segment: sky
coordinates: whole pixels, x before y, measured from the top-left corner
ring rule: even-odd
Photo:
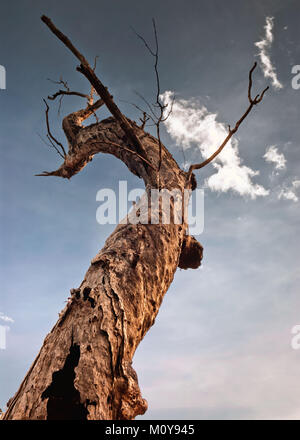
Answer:
[[[153,60],[131,27],[153,43],[151,19],[155,17],[159,39],[159,65],[162,99],[166,102],[175,96],[173,112],[163,128],[162,139],[182,167],[205,159],[223,140],[228,123],[232,128],[247,107],[248,72],[255,60],[259,64],[253,75],[253,96],[269,85],[268,91],[215,162],[196,172],[198,185],[205,193],[204,232],[197,237],[204,247],[203,265],[197,270],[178,270],[154,324],[138,348],[133,361],[143,395],[150,407],[142,419],[300,419],[300,350],[292,349],[292,328],[300,323],[299,260],[300,154],[299,131],[299,111],[300,89],[292,88],[292,67],[300,64],[299,23],[300,6],[298,0],[223,1],[219,0],[111,1],[17,1],[1,4],[0,27],[1,40],[0,65],[6,69],[6,90],[0,90],[0,250],[0,325],[6,328],[6,349],[0,348],[0,406],[4,411],[6,402],[14,394],[65,304],[71,288],[78,287],[92,259],[103,245],[115,225],[99,225],[96,220],[96,194],[102,187],[117,190],[120,179],[128,182],[128,188],[142,188],[142,182],[130,174],[124,165],[113,157],[99,155],[80,173],[69,180],[35,177],[36,173],[58,169],[61,159],[41,141],[45,131],[43,98],[56,91],[58,86],[47,79],[57,80],[62,76],[74,91],[89,92],[87,81],[76,71],[77,62],[39,19],[42,14],[47,14],[91,62],[98,55],[97,74],[109,89],[123,112],[137,121],[140,113],[130,103],[141,105],[136,91],[153,103],[155,92]],[[63,100],[60,117],[56,104],[51,103],[50,115],[53,134],[66,144],[61,128],[61,117],[83,106],[80,97],[69,97]],[[100,109],[99,118],[108,117],[107,111]]]

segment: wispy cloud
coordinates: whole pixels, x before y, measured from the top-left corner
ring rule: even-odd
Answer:
[[[278,199],[283,199],[290,200],[294,202],[298,202],[299,198],[297,194],[296,193],[297,189],[300,188],[300,180],[294,180],[291,185],[291,186],[288,187],[286,186],[281,189],[278,195]]]
[[[270,50],[274,39],[273,32],[274,21],[274,17],[266,17],[266,23],[264,27],[265,31],[265,35],[263,39],[255,43],[255,45],[259,50],[258,56],[259,55],[262,68],[265,77],[270,78],[273,86],[276,89],[281,89],[283,86],[281,82],[278,79],[275,67],[272,64],[270,56]]]
[[[180,99],[174,101],[172,112],[169,117],[165,122],[166,130],[179,146],[180,145],[185,149],[196,147],[199,153],[197,159],[200,163],[201,154],[204,159],[209,157],[218,147],[223,141],[228,134],[228,130],[224,124],[217,121],[217,114],[209,112],[207,108],[194,100],[188,100]],[[260,171],[256,171],[242,164],[238,149],[238,141],[232,138],[228,143],[225,148],[215,160],[212,164],[217,171],[206,180],[206,185],[213,191],[224,192],[233,191],[243,196],[248,196],[254,199],[259,196],[267,196],[270,192],[262,186],[252,182],[252,178],[258,175]],[[175,94],[169,90],[160,96],[164,104],[171,104]]]
[[[9,322],[13,323],[14,321],[13,319],[7,316],[2,312],[0,312],[0,320],[7,322]]]
[[[285,157],[283,153],[279,153],[277,148],[275,144],[266,149],[266,151],[263,157],[266,161],[267,162],[276,164],[275,165],[275,169],[280,170],[285,169],[286,167],[286,161]]]
[[[281,190],[278,196],[279,199],[283,199],[290,200],[296,202],[298,201],[298,197],[297,196],[293,190],[288,188],[285,188]]]

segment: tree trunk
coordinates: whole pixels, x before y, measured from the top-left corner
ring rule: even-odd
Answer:
[[[4,419],[99,419],[130,420],[147,410],[147,402],[141,395],[136,374],[131,365],[136,348],[154,321],[164,296],[170,285],[178,266],[184,269],[200,267],[203,248],[193,237],[186,235],[187,221],[185,210],[188,200],[179,206],[183,212],[182,222],[178,224],[176,195],[195,189],[196,182],[193,170],[202,168],[212,161],[222,150],[254,107],[261,102],[268,87],[253,99],[251,95],[252,77],[256,62],[249,73],[248,97],[249,106],[233,128],[218,149],[202,163],[191,165],[187,173],[181,170],[168,150],[162,145],[159,134],[159,124],[165,120],[164,113],[165,108],[159,100],[159,81],[157,68],[158,54],[150,51],[156,60],[155,67],[157,78],[157,100],[153,110],[161,109],[161,113],[156,122],[158,140],[144,131],[145,117],[141,127],[124,116],[115,103],[107,89],[98,78],[86,59],[48,17],[43,16],[42,20],[59,40],[70,50],[81,63],[77,70],[87,78],[100,99],[93,104],[92,93],[86,108],[73,113],[63,119],[63,126],[69,145],[68,154],[64,148],[51,134],[48,118],[48,103],[46,111],[48,139],[64,160],[60,168],[52,172],[45,172],[40,175],[70,178],[84,167],[99,152],[112,154],[124,162],[132,173],[144,180],[147,199],[152,189],[176,191],[171,203],[172,214],[169,223],[162,222],[163,210],[159,204],[155,212],[146,210],[146,221],[136,224],[121,222],[93,260],[79,288],[71,290],[71,295],[55,326],[47,336],[38,355],[14,397],[10,399]],[[82,122],[94,113],[104,103],[113,116],[99,123],[83,127]],[[87,96],[70,91],[67,86],[67,91],[58,91],[50,100],[62,94]],[[157,220],[156,224],[149,221],[151,214]]]
[[[222,150],[254,107],[261,102],[268,87],[253,99],[251,95],[252,77],[256,62],[249,73],[248,97],[249,106],[233,128],[218,149],[202,163],[191,165],[187,173],[181,170],[170,153],[161,142],[159,134],[159,124],[165,120],[164,113],[165,108],[159,100],[159,81],[157,68],[158,52],[149,51],[156,58],[155,69],[157,77],[157,100],[153,110],[161,109],[161,113],[155,124],[157,128],[157,139],[144,131],[145,117],[140,128],[122,114],[107,89],[98,78],[86,59],[48,17],[43,16],[42,20],[59,40],[70,50],[81,63],[77,70],[87,78],[100,99],[93,104],[92,93],[86,108],[73,113],[63,119],[63,127],[69,146],[68,152],[51,134],[48,118],[48,103],[46,111],[48,139],[64,160],[60,168],[52,172],[45,172],[39,175],[70,178],[84,167],[99,152],[112,154],[124,162],[132,173],[144,180],[147,200],[152,189],[175,191],[175,196],[170,200],[172,212],[169,224],[161,221],[164,213],[160,203],[155,211],[147,209],[142,222],[138,224],[121,222],[106,242],[104,247],[92,261],[83,281],[78,289],[71,289],[71,295],[55,326],[47,336],[38,355],[14,397],[10,399],[4,419],[99,419],[130,420],[147,410],[147,402],[141,395],[136,374],[131,365],[136,348],[154,321],[164,296],[170,285],[178,266],[184,269],[200,267],[203,248],[193,237],[186,235],[187,221],[185,210],[188,200],[183,197],[184,203],[178,206],[177,195],[195,189],[196,182],[193,170],[202,168],[212,161]],[[104,103],[113,116],[99,123],[83,127],[82,122],[94,113]],[[87,96],[81,93],[71,92],[67,86],[67,91],[58,91],[51,99],[63,94]],[[177,210],[183,210],[182,222],[178,222]],[[156,223],[150,222],[151,215],[156,219]],[[154,24],[155,35],[157,44],[156,28]]]
[[[71,290],[71,295],[56,324],[47,336],[39,353],[16,394],[9,402],[3,419],[125,419],[130,420],[147,410],[147,402],[141,395],[136,374],[131,365],[136,348],[154,321],[164,296],[172,281],[177,267],[199,267],[202,256],[202,247],[193,239],[186,239],[186,223],[175,224],[171,220],[171,224],[119,224],[92,262],[79,288]],[[146,133],[133,122],[128,120],[147,154],[148,166],[124,135],[119,123],[113,117],[83,128],[80,123],[90,114],[84,114],[79,121],[77,112],[64,119],[63,126],[69,142],[69,153],[59,170],[47,174],[69,178],[85,166],[97,152],[111,153],[124,162],[131,172],[143,178],[148,193],[151,188],[158,188],[157,173],[152,170],[159,160],[159,147],[158,140]],[[186,173],[182,171],[166,148],[162,145],[162,162],[159,174],[159,186],[170,190],[177,189],[182,193],[187,185]],[[189,262],[189,247],[192,241],[196,254],[193,261]]]

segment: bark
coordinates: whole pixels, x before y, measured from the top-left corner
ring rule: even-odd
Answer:
[[[123,419],[130,420],[146,411],[148,402],[141,396],[136,373],[132,367],[132,359],[138,345],[154,322],[163,298],[171,283],[178,265],[183,268],[199,267],[202,256],[202,247],[193,239],[186,237],[186,222],[181,224],[120,224],[106,241],[105,245],[94,258],[79,288],[71,289],[71,295],[55,326],[47,336],[39,353],[16,394],[9,402],[3,419]],[[81,111],[69,115],[63,122],[63,127],[69,142],[69,151],[62,166],[55,172],[43,174],[69,178],[78,172],[99,152],[112,154],[124,162],[130,171],[144,180],[146,192],[156,187],[159,181],[162,188],[183,190],[187,185],[187,174],[181,170],[168,150],[162,144],[162,160],[159,179],[155,170],[158,163],[160,146],[158,140],[146,133],[133,122],[126,119],[143,148],[143,156],[140,155],[139,145],[132,145],[119,123],[112,117],[84,128],[80,123],[92,113]]]

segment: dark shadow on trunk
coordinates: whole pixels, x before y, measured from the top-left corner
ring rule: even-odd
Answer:
[[[86,420],[88,411],[80,401],[80,394],[74,386],[75,372],[75,368],[78,364],[80,356],[80,346],[76,344],[72,344],[70,350],[63,368],[59,371],[54,372],[52,376],[52,382],[48,388],[42,393],[42,399],[48,398],[47,409],[47,420]]]

